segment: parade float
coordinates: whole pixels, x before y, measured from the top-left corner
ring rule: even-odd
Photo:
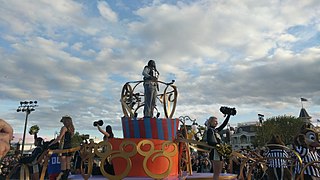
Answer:
[[[173,118],[177,103],[178,92],[173,80],[168,83],[157,80],[158,88],[157,100],[159,102],[155,108],[156,117],[142,117],[142,110],[144,106],[143,81],[134,81],[125,83],[122,89],[120,102],[122,107],[123,115],[121,119],[123,134],[123,138],[113,138],[96,144],[92,143],[82,145],[81,152],[83,158],[83,162],[87,161],[89,167],[87,171],[82,170],[82,178],[88,179],[92,171],[92,163],[95,156],[99,157],[102,165],[107,161],[112,162],[115,174],[111,176],[102,166],[100,167],[102,175],[109,179],[207,179],[212,179],[212,173],[206,174],[197,174],[192,172],[192,168],[190,154],[190,148],[202,149],[195,146],[202,145],[202,147],[213,148],[204,143],[187,138],[186,118]],[[224,173],[219,179],[235,179],[236,175]]]
[[[216,148],[219,153],[223,156],[229,167],[220,174],[219,180],[252,179],[264,175],[267,171],[269,162],[272,158],[261,156],[253,152],[244,154],[241,152],[234,151],[226,144],[216,147],[209,146],[205,142],[193,139],[198,134],[203,135],[205,131],[195,121],[188,116],[182,116],[178,118],[174,118],[174,113],[176,108],[178,96],[177,88],[172,81],[168,83],[160,81],[157,81],[159,88],[157,96],[157,105],[155,108],[156,117],[141,117],[144,104],[143,81],[126,82],[122,89],[120,101],[123,113],[121,120],[123,134],[123,138],[114,138],[96,143],[92,141],[84,143],[79,146],[64,150],[59,149],[55,150],[50,149],[43,154],[44,158],[40,178],[41,180],[45,179],[45,175],[48,167],[48,162],[52,154],[80,151],[81,160],[80,175],[71,175],[68,179],[101,179],[101,175],[97,176],[93,175],[95,161],[99,159],[102,178],[119,180],[122,179],[182,179],[199,180],[212,179],[212,173],[201,173],[193,172],[192,167],[190,153],[191,149],[198,151],[204,151],[209,152],[212,148]],[[287,162],[291,174],[293,174],[295,164],[302,165],[302,160],[297,152],[285,146],[277,144],[269,144],[264,147],[271,149],[275,147],[280,148],[295,156],[283,159]],[[20,172],[19,179],[29,179],[30,175],[27,164],[18,164],[16,169],[20,168]],[[240,167],[239,174],[231,174],[234,162],[238,162]],[[112,163],[115,172],[110,174],[104,165],[107,162]],[[302,168],[302,172],[309,166],[319,162],[320,161],[313,161]],[[102,126],[104,121],[94,122],[95,126]],[[303,172],[295,176],[303,180]],[[7,175],[7,179],[11,179],[12,174]],[[318,137],[318,133],[313,131],[315,137]],[[312,130],[307,130],[305,134],[308,134]],[[192,125],[186,125],[190,121]],[[224,114],[228,114],[223,111],[219,110]]]
[[[122,89],[120,99],[123,115],[120,121],[122,126],[123,138],[113,138],[97,143],[91,140],[71,149],[57,150],[49,149],[42,154],[41,163],[43,167],[41,172],[40,179],[45,179],[47,169],[49,160],[52,154],[56,154],[79,151],[81,159],[80,173],[81,177],[77,176],[69,177],[69,179],[93,179],[97,178],[93,175],[93,168],[96,160],[99,160],[100,171],[103,177],[109,179],[186,179],[213,179],[212,173],[197,173],[192,171],[192,167],[190,154],[190,150],[209,152],[213,147],[228,162],[229,168],[225,168],[219,179],[224,180],[247,179],[256,178],[257,170],[261,170],[261,174],[264,176],[270,161],[275,159],[272,157],[264,157],[254,152],[244,154],[241,152],[232,151],[231,146],[227,144],[219,144],[215,146],[210,146],[204,141],[192,138],[197,134],[204,135],[204,130],[193,120],[188,116],[174,117],[177,104],[178,92],[173,80],[169,83],[157,80],[153,81],[157,86],[157,91],[156,98],[157,102],[152,111],[152,116],[146,117],[143,111],[146,101],[146,97],[144,83],[147,81],[133,81],[125,83]],[[293,175],[295,165],[299,165],[302,170],[296,176],[303,180],[303,173],[309,166],[313,166],[320,161],[314,160],[303,166],[303,161],[298,153],[292,149],[280,144],[272,144],[276,142],[267,145],[264,147],[271,150],[276,149],[280,149],[294,155],[294,158],[281,158],[288,163],[289,171]],[[310,127],[302,130],[295,142],[310,142],[305,148],[315,149],[320,147],[319,132]],[[20,179],[29,179],[30,173],[27,164],[19,163],[14,169],[20,169]],[[221,107],[220,110],[223,114],[228,116],[237,114],[235,108]],[[229,174],[232,170],[234,162],[238,162],[240,166],[239,174]],[[106,163],[112,164],[113,168],[113,173],[108,172],[105,168]],[[104,121],[100,120],[100,122],[94,122],[94,126],[102,126]],[[5,179],[10,179],[15,171],[13,170]],[[29,132],[36,135],[39,128]],[[186,121],[192,121],[192,126],[186,124]],[[295,146],[303,146],[304,144],[298,144]]]
[[[120,102],[122,106],[123,116],[121,119],[123,134],[123,138],[112,138],[107,141],[102,141],[97,144],[92,142],[81,145],[80,153],[82,158],[82,165],[86,164],[88,168],[81,168],[81,174],[84,179],[90,179],[92,172],[92,165],[95,158],[99,158],[101,162],[100,168],[102,175],[108,179],[125,179],[129,178],[148,179],[178,179],[180,175],[179,152],[179,143],[175,141],[178,133],[179,125],[179,118],[173,118],[174,113],[176,106],[178,93],[174,81],[167,83],[157,80],[159,91],[157,98],[162,106],[161,110],[159,104],[155,109],[157,117],[139,117],[144,105],[143,100],[144,96],[143,91],[143,81],[126,82],[122,89]],[[114,169],[114,174],[109,174],[103,166],[106,161],[111,162]],[[160,117],[162,112],[164,117]]]
[[[48,163],[51,155],[56,154],[79,151],[81,159],[81,168],[80,166],[81,177],[69,175],[69,179],[87,179],[96,178],[92,174],[95,160],[99,159],[100,163],[100,169],[102,176],[108,179],[178,179],[201,178],[193,173],[190,156],[190,148],[196,148],[196,144],[200,144],[213,148],[203,143],[193,140],[187,138],[186,118],[175,118],[174,113],[176,108],[178,95],[177,87],[174,84],[174,80],[168,83],[156,80],[158,87],[157,100],[157,104],[154,108],[156,116],[152,117],[141,117],[144,105],[143,81],[134,81],[125,83],[122,89],[120,101],[123,113],[121,120],[123,134],[123,138],[112,138],[107,141],[103,141],[96,143],[92,141],[86,142],[77,147],[63,150],[59,149],[54,150],[50,149],[43,153],[41,163],[43,167],[40,175],[40,179],[45,179],[46,172],[48,168]],[[19,164],[16,169],[20,169],[20,179],[29,179],[30,173],[26,164]],[[114,170],[114,174],[108,173],[104,166],[107,160],[113,165]],[[222,179],[233,179],[228,176],[223,176]],[[211,179],[213,174],[209,174],[206,178]],[[12,173],[7,176],[8,180],[12,175]]]

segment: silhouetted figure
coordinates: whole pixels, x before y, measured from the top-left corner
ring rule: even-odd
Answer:
[[[148,64],[144,68],[142,73],[144,82],[144,117],[148,117],[150,118],[154,117],[153,114],[154,109],[156,105],[156,101],[158,86],[158,82],[157,84],[159,73],[156,68],[156,65],[154,60],[149,60]]]

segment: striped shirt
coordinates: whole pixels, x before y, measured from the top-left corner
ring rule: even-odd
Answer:
[[[287,168],[287,161],[288,160],[284,159],[289,157],[287,152],[285,150],[281,149],[273,149],[266,152],[266,156],[268,159],[268,166],[272,168]]]
[[[298,146],[294,148],[299,154],[301,157],[303,164],[304,165],[305,165],[311,162],[315,161],[319,161],[320,159],[319,154],[315,151],[310,151],[310,149],[300,146]],[[314,166],[309,166],[308,166],[304,172],[304,174],[311,175],[311,176],[320,177],[320,172],[318,168],[320,168],[320,164],[318,163],[313,164]],[[297,163],[295,171],[297,172],[295,173],[300,173],[301,169],[300,164]],[[313,167],[316,166],[318,167],[316,168],[317,167]]]

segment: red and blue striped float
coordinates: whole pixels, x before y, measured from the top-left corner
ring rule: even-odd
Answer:
[[[173,119],[165,118],[136,118],[124,117],[122,118],[122,122],[123,134],[124,138],[141,138],[152,139],[169,140],[173,140],[176,138],[176,134],[179,126],[179,119],[177,118]]]

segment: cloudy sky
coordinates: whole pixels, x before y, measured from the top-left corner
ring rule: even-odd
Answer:
[[[0,118],[6,119],[14,128],[17,140],[23,133],[25,114],[15,112],[21,100],[37,100],[39,105],[29,116],[28,127],[37,124],[40,128],[39,136],[52,138],[55,132],[60,130],[62,125],[59,121],[63,115],[69,115],[73,118],[76,130],[81,134],[90,134],[102,140],[102,136],[91,123],[102,118],[106,124],[111,124],[117,137],[122,137],[122,133],[120,120],[123,115],[120,102],[121,89],[126,82],[142,79],[141,71],[150,58],[155,60],[160,74],[160,80],[168,82],[174,79],[179,92],[177,108],[174,117],[189,116],[202,124],[211,114],[217,116],[221,121],[224,117],[219,111],[220,106],[237,107],[238,114],[231,119],[232,126],[242,122],[257,121],[257,113],[264,114],[266,118],[282,115],[298,116],[301,108],[300,98],[303,97],[309,100],[303,104],[315,123],[320,117],[320,1],[316,0],[293,1],[289,0],[232,0],[228,1],[218,0],[177,1],[169,0],[108,0],[104,1],[66,0],[49,1],[45,0],[0,0],[0,56],[1,60],[0,73]]]

